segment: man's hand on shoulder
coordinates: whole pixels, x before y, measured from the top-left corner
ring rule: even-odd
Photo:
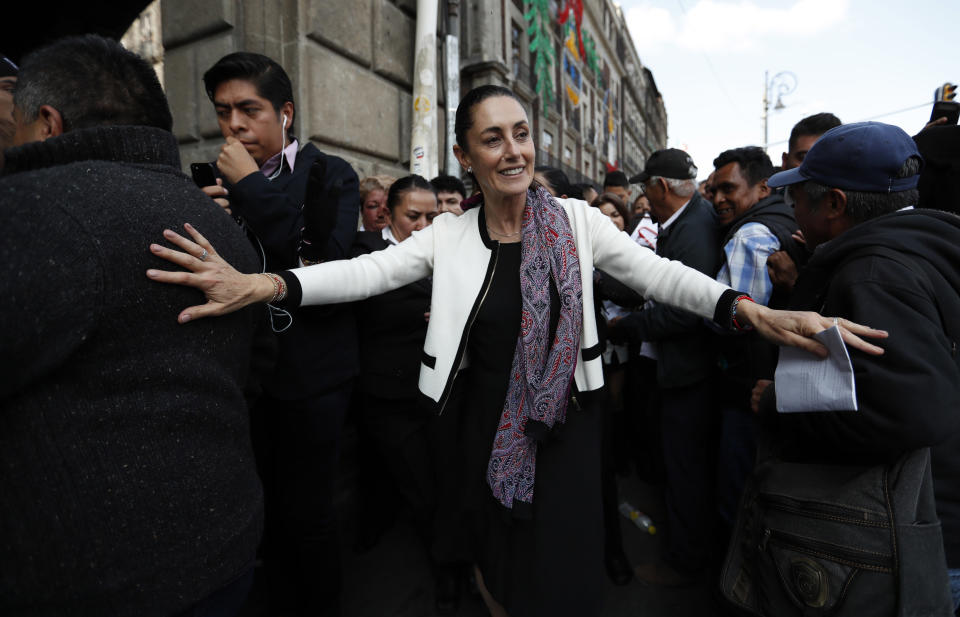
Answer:
[[[242,143],[232,136],[228,136],[225,143],[221,148],[217,161],[217,167],[230,184],[235,184],[252,173],[259,172],[259,167],[256,162],[247,151]]]

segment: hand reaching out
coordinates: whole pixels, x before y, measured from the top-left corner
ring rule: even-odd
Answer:
[[[185,229],[194,240],[192,241],[170,230],[164,230],[163,234],[166,239],[184,251],[178,251],[156,244],[149,246],[152,253],[189,271],[170,271],[151,269],[147,271],[147,276],[155,281],[190,286],[200,290],[207,296],[207,304],[185,308],[177,318],[182,323],[201,318],[226,314],[256,302],[268,302],[274,295],[274,285],[268,277],[258,274],[244,274],[237,271],[219,255],[209,241],[190,225],[185,223]]]
[[[839,326],[840,333],[846,345],[872,355],[881,355],[885,352],[882,348],[865,341],[862,337],[883,339],[888,337],[888,332],[852,322],[846,319],[825,317],[813,312],[775,310],[752,302],[742,301],[737,305],[737,321],[741,323],[746,322],[754,327],[760,335],[775,344],[793,346],[809,351],[821,357],[826,357],[828,353],[826,348],[812,336],[835,325]]]

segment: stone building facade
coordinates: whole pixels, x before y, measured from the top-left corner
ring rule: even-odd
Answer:
[[[403,175],[409,167],[416,0],[160,0],[163,76],[185,168],[193,161],[213,160],[222,141],[213,109],[202,87],[201,74],[219,58],[233,51],[243,50],[264,53],[282,63],[294,82],[296,102],[295,135],[349,161],[361,177],[379,173]],[[523,0],[459,0],[461,94],[481,83],[498,83],[512,88],[520,95],[531,118],[538,145],[538,162],[562,166],[575,178],[601,179],[607,166],[618,166],[631,175],[640,169],[649,154],[666,143],[666,113],[652,76],[639,60],[619,8],[609,0],[582,0],[581,30],[592,34],[594,70],[568,46],[573,16],[563,26],[556,22],[562,6],[577,0],[543,0],[551,19],[540,24],[555,52],[551,66],[553,91],[538,91]],[[437,75],[444,75],[442,46],[449,0],[440,0]],[[441,85],[435,110],[439,127],[446,126],[447,102]],[[441,170],[450,153],[440,130]]]

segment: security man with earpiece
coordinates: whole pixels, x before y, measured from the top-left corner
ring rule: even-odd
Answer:
[[[324,615],[339,615],[340,567],[333,498],[341,430],[358,365],[355,317],[342,306],[299,308],[290,315],[271,313],[279,347],[276,365],[264,380],[264,393],[251,411],[252,438],[260,476],[264,484],[266,519],[261,554],[264,566],[257,575],[267,580],[270,613]],[[203,191],[241,222],[263,257],[264,272],[272,272],[296,267],[304,261],[325,261],[346,258],[353,242],[360,205],[357,174],[343,159],[325,154],[308,142],[302,149],[293,134],[296,112],[291,81],[282,67],[264,55],[242,52],[224,56],[203,75],[205,88],[215,110],[225,142],[215,163],[221,178]]]

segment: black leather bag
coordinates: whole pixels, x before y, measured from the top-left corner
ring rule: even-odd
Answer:
[[[745,489],[733,535],[720,578],[723,595],[744,614],[769,617],[815,616],[864,617],[949,616],[953,614],[940,524],[936,514],[928,448],[907,453],[891,465],[866,467],[789,463],[771,456],[759,462]]]

